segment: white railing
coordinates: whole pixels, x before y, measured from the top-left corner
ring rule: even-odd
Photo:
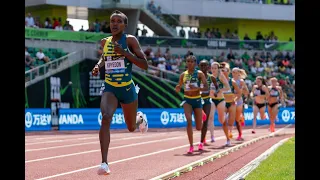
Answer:
[[[73,52],[67,55],[42,65],[36,67],[27,71],[25,71],[25,87],[27,87],[44,79],[45,78],[49,77],[52,75],[62,71],[86,59],[86,50],[84,49],[76,52]]]
[[[151,76],[158,79],[166,81],[172,83],[176,83],[178,82],[172,81],[172,78],[176,78],[179,79],[180,74],[178,73],[166,70],[161,70],[160,68],[150,65],[148,66],[148,70],[143,70],[135,65],[133,65],[133,71],[136,72],[140,72],[146,75]],[[153,70],[157,72],[159,73],[156,75],[149,70]]]
[[[168,31],[173,37],[177,37],[178,36],[177,33],[176,29],[172,27],[164,21],[160,19],[149,10],[147,8],[143,8],[143,11],[155,21]]]

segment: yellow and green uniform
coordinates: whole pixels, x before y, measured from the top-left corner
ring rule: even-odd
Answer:
[[[194,74],[189,74],[188,70],[184,72],[183,82],[184,86],[184,91],[186,91],[190,90],[190,89],[189,85],[192,84],[194,86],[198,87],[199,82],[198,75],[198,70],[196,70],[192,73]],[[202,108],[202,104],[201,99],[202,101],[201,95],[194,96],[190,96],[184,95],[184,100],[181,104],[181,106],[185,103],[189,104],[191,105],[193,109],[198,108]]]
[[[207,82],[209,87],[208,91],[202,91],[202,94],[209,94],[205,96],[202,96],[202,104],[204,105],[213,103],[212,102],[210,95],[209,97],[210,89],[210,85],[212,82],[212,78],[211,80],[212,75],[208,73],[207,74]]]
[[[106,39],[106,42],[103,49],[103,55],[105,58],[105,83],[104,92],[112,92],[117,98],[121,103],[127,104],[132,102],[138,98],[134,83],[132,79],[132,63],[126,58],[122,55],[114,53],[114,46],[112,42],[112,35]],[[125,51],[129,51],[126,40],[127,36],[123,34],[118,42],[122,47]]]

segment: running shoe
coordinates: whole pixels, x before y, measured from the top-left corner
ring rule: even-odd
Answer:
[[[200,143],[198,146],[198,150],[201,151],[203,150],[203,143]]]
[[[224,145],[227,147],[231,146],[231,144],[230,140],[227,140],[226,144]]]
[[[105,163],[101,163],[101,166],[99,168],[97,173],[99,174],[97,175],[106,175],[110,174],[111,171],[110,170],[108,164],[104,162]]]
[[[192,154],[194,150],[193,146],[190,146],[188,153],[187,151],[188,154]]]
[[[215,142],[214,136],[211,136],[211,142]]]
[[[244,141],[244,139],[240,136],[238,136],[236,140],[239,141]]]

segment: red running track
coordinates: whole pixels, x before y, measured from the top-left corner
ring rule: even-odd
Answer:
[[[225,149],[223,146],[225,139],[221,128],[216,128],[215,133],[216,142],[206,146],[203,152],[196,151],[200,136],[200,131],[194,131],[194,137],[195,151],[193,155],[186,155],[189,146],[187,136],[185,130],[176,129],[157,132],[153,130],[145,134],[138,133],[122,132],[112,133],[108,159],[111,171],[111,174],[107,176],[99,176],[95,173],[101,162],[100,148],[98,136],[98,132],[90,132],[89,134],[81,133],[51,133],[26,135],[25,152],[25,179],[55,179],[72,180],[111,179],[115,180],[150,179],[195,161],[211,155]],[[251,129],[244,129],[243,137],[248,140],[264,135],[268,134],[267,126],[257,128],[256,134],[251,134]],[[294,131],[294,126],[290,128],[286,128],[283,132],[290,132]],[[238,134],[234,130],[234,137]],[[207,138],[208,140],[210,135],[208,131]],[[241,142],[232,141],[236,144]]]

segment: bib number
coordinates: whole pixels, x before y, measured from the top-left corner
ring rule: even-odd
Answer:
[[[124,73],[125,71],[125,63],[123,59],[118,60],[106,61],[105,62],[105,67],[106,73]]]

